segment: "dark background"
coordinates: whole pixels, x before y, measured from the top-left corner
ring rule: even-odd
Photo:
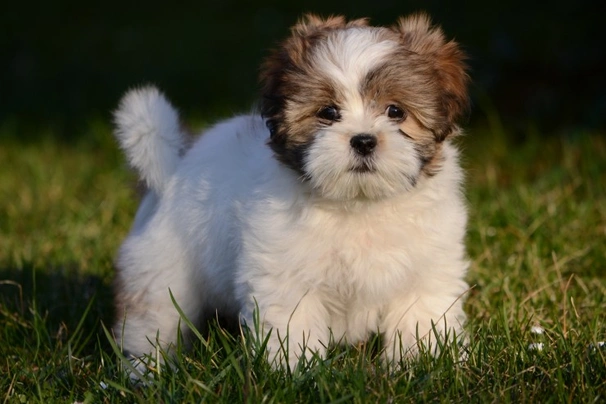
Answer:
[[[82,126],[93,120],[110,121],[110,113],[125,90],[139,84],[156,83],[189,118],[210,119],[248,110],[256,98],[258,67],[267,50],[288,34],[288,29],[302,13],[310,11],[322,14],[343,14],[351,18],[368,16],[374,24],[391,25],[398,16],[425,9],[449,36],[460,42],[470,56],[473,104],[469,125],[482,125],[487,116],[498,117],[508,131],[522,138],[531,130],[547,135],[578,131],[603,131],[606,127],[606,20],[599,1],[557,1],[545,3],[518,0],[503,2],[470,1],[466,2],[426,1],[319,1],[291,2],[283,0],[181,2],[179,6],[152,0],[138,4],[109,0],[95,5],[80,1],[57,0],[31,3],[23,1],[3,5],[0,17],[0,127],[8,125],[23,138],[35,137],[39,128],[51,128],[58,138],[67,140],[82,133]]]

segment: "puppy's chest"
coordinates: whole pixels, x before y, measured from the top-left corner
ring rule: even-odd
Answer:
[[[310,279],[310,282],[316,282],[319,287],[329,293],[335,292],[346,300],[367,298],[373,300],[379,299],[385,295],[409,282],[411,274],[411,253],[404,244],[398,243],[398,236],[388,231],[377,232],[376,228],[363,228],[353,229],[345,233],[339,231],[332,237],[326,237],[325,242],[320,244],[318,237],[318,247],[322,254],[318,256],[315,262],[308,262],[308,267],[320,269],[316,279]]]
[[[269,256],[262,260],[274,268],[264,268],[268,273],[272,273],[288,279],[296,279],[301,286],[340,297],[345,301],[358,300],[375,300],[385,298],[391,293],[395,293],[413,282],[415,256],[419,239],[415,225],[399,218],[334,215],[320,214],[306,216],[301,220],[272,221],[270,230],[263,234],[258,234],[259,248]]]

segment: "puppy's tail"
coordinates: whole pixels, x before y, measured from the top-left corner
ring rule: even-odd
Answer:
[[[157,88],[150,86],[129,91],[122,99],[118,108],[114,113],[115,135],[126,155],[131,166],[139,172],[141,179],[145,181],[148,187],[160,194],[162,194],[170,178],[174,174],[182,153],[185,149],[185,135],[181,132],[177,112]]]

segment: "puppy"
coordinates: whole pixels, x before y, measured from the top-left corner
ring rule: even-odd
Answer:
[[[261,113],[229,119],[204,132],[190,147],[181,129],[176,111],[155,87],[131,90],[123,99],[115,115],[117,140],[148,189],[117,259],[116,301],[118,318],[113,331],[125,350],[135,358],[153,351],[155,343],[170,351],[185,327],[169,294],[189,319],[204,322],[218,315],[255,328],[257,337],[267,340],[268,360],[293,367],[301,357],[324,353],[329,342],[356,343],[377,332],[383,336],[385,360],[390,363],[415,354],[421,341],[434,347],[438,339],[451,340],[460,337],[465,317],[462,298],[468,287],[464,280],[468,265],[464,245],[466,215],[458,153],[450,139],[461,133],[457,123],[468,107],[466,69],[463,52],[421,13],[399,20],[394,27],[371,27],[364,18],[347,22],[342,16],[323,19],[309,14],[293,27],[291,35],[266,60],[261,71]]]

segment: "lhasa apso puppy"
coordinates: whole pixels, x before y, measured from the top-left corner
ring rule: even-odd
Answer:
[[[137,213],[132,230],[121,247],[117,261],[116,301],[119,314],[113,331],[127,352],[135,358],[153,351],[155,344],[170,351],[185,328],[170,293],[187,318],[202,325],[216,316],[256,328],[255,335],[268,340],[266,352],[273,363],[294,366],[301,357],[325,353],[329,342],[356,343],[377,332],[381,334],[387,363],[415,354],[421,342],[436,346],[437,339],[459,339],[465,319],[462,298],[468,288],[464,279],[468,265],[465,251],[466,211],[458,153],[451,140],[461,132],[457,123],[468,107],[465,57],[455,42],[446,40],[440,28],[433,27],[425,14],[419,14],[400,19],[394,27],[373,27],[364,19],[304,17],[262,66],[260,114],[233,117],[205,131],[190,145],[180,127],[177,112],[153,86],[134,90],[125,95],[115,115],[116,135],[122,148],[148,188]]]

